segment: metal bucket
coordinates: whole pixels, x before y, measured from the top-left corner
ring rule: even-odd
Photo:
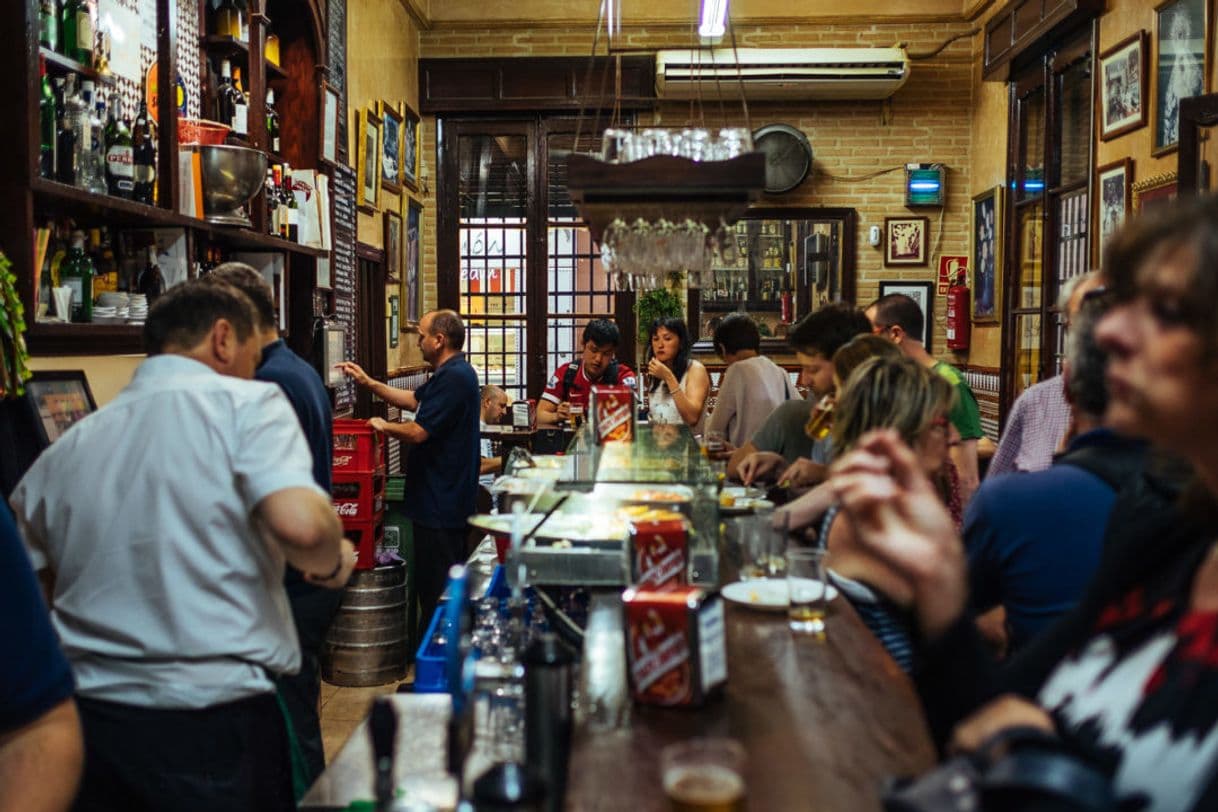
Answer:
[[[376,686],[404,679],[408,665],[407,601],[407,571],[402,563],[354,572],[346,588],[339,612],[329,630],[321,652],[320,665],[322,678],[331,684],[350,687]]]

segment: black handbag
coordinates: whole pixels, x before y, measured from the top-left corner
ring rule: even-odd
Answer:
[[[888,812],[1108,812],[1117,808],[1109,776],[1066,750],[1060,740],[1037,728],[1015,727],[998,733],[973,753],[954,757],[919,778],[894,780],[883,794],[884,809]]]

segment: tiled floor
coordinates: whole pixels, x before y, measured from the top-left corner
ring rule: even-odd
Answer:
[[[369,713],[372,701],[378,696],[394,693],[401,683],[395,682],[380,686],[361,688],[338,687],[323,681],[321,687],[321,728],[327,764],[333,760],[357,726]],[[413,680],[412,675],[408,673],[406,681]]]

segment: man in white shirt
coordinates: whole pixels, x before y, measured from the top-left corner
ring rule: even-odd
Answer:
[[[739,448],[749,441],[774,410],[785,401],[800,398],[786,371],[760,353],[761,333],[751,317],[743,313],[733,313],[726,316],[715,330],[713,340],[716,351],[727,365],[721,381],[715,407],[706,426],[706,432],[720,431],[734,448]]]
[[[41,455],[15,489],[11,499],[31,560],[52,579],[52,621],[74,672],[86,748],[86,770],[76,809],[294,810],[287,736],[271,676],[299,668],[300,653],[283,584],[285,559],[318,585],[341,589],[352,571],[354,553],[325,494],[313,481],[311,455],[290,404],[276,385],[251,381],[262,347],[251,303],[232,287],[192,281],[175,287],[157,300],[143,331],[148,356],[115,401],[81,421]]]
[[[492,384],[488,384],[481,387],[480,429],[484,431],[488,425],[497,424],[509,407],[510,400],[504,389]],[[487,485],[493,482],[494,476],[502,471],[504,457],[495,455],[491,439],[483,436],[480,440],[480,484]]]

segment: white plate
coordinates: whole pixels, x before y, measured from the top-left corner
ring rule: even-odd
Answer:
[[[765,611],[785,611],[789,604],[787,578],[774,578],[733,582],[723,587],[721,593],[728,600],[752,608]],[[798,579],[805,582],[810,590],[817,590],[824,585],[820,582],[810,579]],[[827,588],[827,600],[831,601],[837,597],[838,590],[830,584]]]

